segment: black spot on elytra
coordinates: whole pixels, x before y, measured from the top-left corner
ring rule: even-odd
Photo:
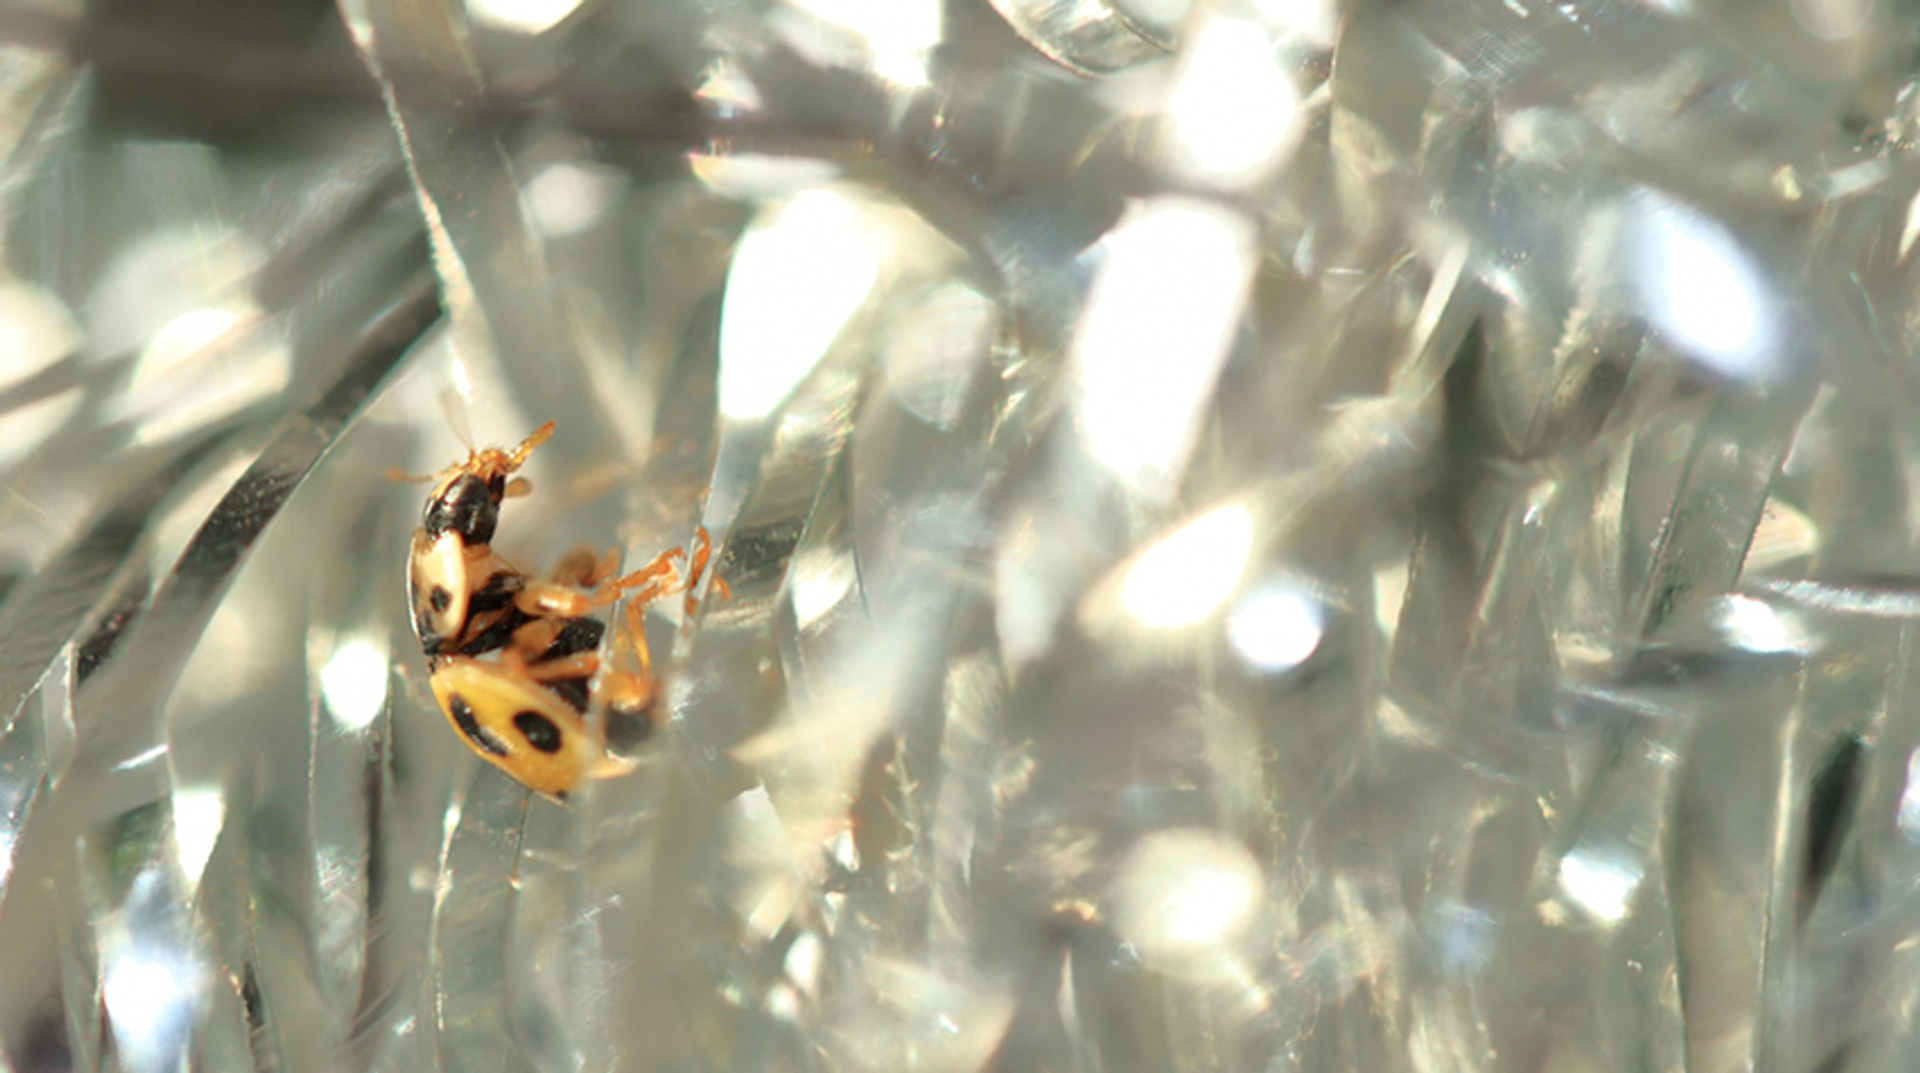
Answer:
[[[431,537],[437,537],[450,530],[456,533],[469,545],[484,545],[490,542],[498,523],[500,497],[492,491],[487,483],[471,475],[463,475],[455,480],[439,495],[428,501],[422,525]]]
[[[430,612],[422,610],[415,616],[414,627],[424,654],[434,656],[441,652],[444,640],[433,628]]]
[[[433,612],[437,614],[446,612],[451,603],[451,592],[443,586],[435,585],[431,591],[429,599],[429,604]]]
[[[563,742],[563,733],[552,720],[540,713],[524,709],[513,716],[513,724],[532,747],[541,753],[554,754],[561,749]]]
[[[509,748],[480,725],[471,708],[458,694],[449,694],[448,706],[456,724],[463,735],[479,749],[494,756],[504,757],[510,754]]]

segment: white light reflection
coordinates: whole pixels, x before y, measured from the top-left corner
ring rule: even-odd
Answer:
[[[137,770],[165,757],[168,752],[168,746],[164,743],[151,747],[115,765],[111,770],[117,772]]]
[[[191,428],[200,427],[284,391],[291,379],[292,353],[276,327],[261,325],[262,311],[250,299],[238,298],[228,302],[190,308],[173,316],[151,336],[136,362],[125,388],[107,406],[108,417],[137,423],[136,440],[154,444]]]
[[[1443,901],[1424,915],[1423,930],[1442,970],[1450,974],[1469,975],[1483,969],[1492,959],[1499,929],[1497,921],[1487,913],[1471,905]]]
[[[257,306],[245,297],[247,283],[265,258],[255,242],[223,223],[201,221],[151,233],[133,242],[114,257],[87,299],[84,318],[90,354],[115,355],[149,346],[155,336],[182,316],[196,310],[228,310],[244,315],[257,315]],[[173,330],[185,336],[202,334],[213,318],[205,315],[181,321]]]
[[[1741,568],[1742,577],[1762,574],[1817,553],[1821,545],[1821,532],[1811,517],[1777,496],[1770,496],[1763,505],[1761,516],[1750,540]]]
[[[727,118],[759,110],[764,106],[759,92],[753,81],[728,61],[722,59],[712,64],[694,94],[695,98],[706,104],[716,116]]]
[[[80,332],[71,314],[58,297],[41,287],[19,282],[0,283],[0,389],[8,388],[38,373],[76,350],[80,342]]]
[[[1143,626],[1155,629],[1181,629],[1204,620],[1228,600],[1239,581],[1252,547],[1252,519],[1244,504],[1232,504],[1204,514],[1171,533],[1139,555],[1123,577],[1120,594],[1123,609]]]
[[[547,236],[560,237],[582,233],[594,227],[617,201],[622,188],[621,178],[612,171],[559,161],[544,168],[527,183],[523,195],[529,214],[538,228]]]
[[[506,32],[535,37],[553,28],[579,8],[584,0],[467,0],[467,10],[470,18],[477,23]]]
[[[787,976],[801,991],[810,996],[818,995],[819,976],[824,954],[824,945],[816,933],[809,931],[798,936],[790,946],[784,961],[784,969]]]
[[[1642,878],[1641,872],[1622,861],[1588,851],[1574,850],[1561,859],[1558,869],[1558,877],[1561,888],[1570,899],[1594,916],[1607,923],[1617,922],[1625,917],[1633,894]]]
[[[1669,336],[1677,346],[1720,374],[1737,379],[1750,379],[1768,372],[1776,340],[1770,310],[1773,300],[1750,258],[1721,224],[1677,202],[1650,194],[1637,198],[1631,269],[1638,295],[1654,325]]]
[[[1131,851],[1118,874],[1116,924],[1121,934],[1147,957],[1181,959],[1209,952],[1242,931],[1263,894],[1264,882],[1257,864],[1244,846],[1216,832],[1203,829],[1178,829],[1149,834]]]
[[[1169,895],[1165,937],[1169,942],[1187,945],[1202,945],[1218,943],[1242,920],[1257,898],[1258,874],[1222,869],[1191,874]]]
[[[1910,753],[1906,768],[1906,779],[1899,802],[1896,817],[1897,828],[1909,842],[1920,844],[1920,747]]]
[[[1920,617],[1920,593],[1865,587],[1847,587],[1806,580],[1784,581],[1762,579],[1754,583],[1758,587],[1809,608],[1840,614],[1854,614],[1883,619],[1903,619]]]
[[[384,708],[388,692],[388,660],[383,650],[366,641],[354,641],[341,646],[321,669],[319,677],[323,699],[334,720],[349,732],[358,731],[370,725]]]
[[[1114,0],[1114,6],[1130,21],[1164,31],[1175,29],[1193,8],[1192,0]]]
[[[1866,26],[1873,12],[1874,0],[1789,0],[1789,7],[1795,21],[1808,33],[1829,41],[1843,41],[1859,34]]]
[[[450,354],[449,373],[461,404],[471,405],[475,395],[475,389],[471,373],[466,362],[457,351]]]
[[[766,1002],[766,1008],[769,1015],[777,1019],[791,1023],[798,1023],[801,1010],[799,996],[792,986],[782,983],[774,986],[769,992]]]
[[[248,312],[230,308],[196,308],[180,313],[156,332],[142,354],[135,371],[133,387],[138,388],[179,370],[197,356],[202,349],[215,343],[248,319]]]
[[[1808,649],[1808,638],[1798,623],[1777,611],[1765,602],[1741,595],[1728,595],[1719,601],[1716,610],[1716,624],[1730,646],[1761,654],[1805,653]]]
[[[101,993],[124,1061],[129,1069],[158,1069],[179,1054],[193,1023],[196,998],[194,966],[166,956],[168,951],[142,946],[111,958],[102,977]]]
[[[1299,95],[1274,56],[1274,45],[1261,25],[1248,19],[1216,18],[1207,22],[1195,39],[1185,67],[1168,99],[1167,110],[1182,152],[1182,165],[1200,175],[1231,183],[1254,179],[1270,167],[1298,134]]]
[[[765,788],[757,786],[739,794],[727,805],[724,817],[725,833],[743,878],[730,897],[733,907],[752,934],[763,940],[771,939],[786,923],[799,897],[799,877],[794,866],[794,856],[779,816]]]
[[[813,552],[796,556],[792,565],[791,596],[796,624],[803,629],[810,627],[828,615],[852,591],[855,580],[855,569],[850,557],[826,552]]]
[[[843,830],[830,839],[827,846],[830,857],[849,873],[860,871],[860,856],[858,846],[851,830]]]
[[[1236,654],[1254,669],[1269,673],[1281,673],[1292,669],[1307,660],[1319,646],[1324,632],[1324,611],[1319,601],[1298,585],[1275,582],[1249,593],[1236,603],[1228,618],[1227,636]]]
[[[689,167],[695,177],[715,192],[725,196],[753,200],[773,200],[788,197],[826,185],[839,176],[840,168],[833,163],[816,159],[749,153],[726,153],[712,154],[695,152],[688,155]]]
[[[12,466],[64,426],[79,408],[84,396],[83,389],[75,387],[0,414],[0,470]]]
[[[929,84],[926,62],[929,51],[939,43],[941,34],[941,5],[939,0],[788,0],[795,7],[864,39],[870,52],[874,72],[899,86],[918,87]]]
[[[1898,249],[1898,260],[1903,263],[1912,251],[1916,239],[1920,237],[1920,192],[1916,192],[1909,204],[1906,218]]]
[[[742,420],[758,419],[772,412],[817,363],[878,280],[879,262],[873,241],[856,209],[838,194],[823,190],[805,193],[775,210],[743,238],[735,253],[727,281],[720,322],[720,406],[727,417]]]
[[[887,385],[892,395],[919,418],[938,428],[951,431],[963,413],[974,369],[988,358],[997,322],[997,312],[992,302],[969,285],[948,282],[921,301],[894,326],[886,346]]]
[[[182,873],[189,883],[198,881],[223,829],[225,816],[224,796],[218,787],[179,790],[173,795],[171,800],[177,857]]]
[[[1338,24],[1338,9],[1333,0],[1254,0],[1255,6],[1261,17],[1284,33],[1317,48],[1330,47],[1334,42]]]
[[[1106,259],[1099,269],[1077,340],[1079,426],[1091,454],[1115,472],[1156,492],[1165,492],[1180,469],[1240,318],[1254,262],[1247,221],[1220,208],[1176,198],[1153,199],[1100,243]]]

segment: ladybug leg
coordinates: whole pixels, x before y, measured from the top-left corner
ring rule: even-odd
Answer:
[[[515,647],[510,647],[500,650],[500,663],[509,675],[517,679],[523,679],[528,677],[528,663],[523,653]]]
[[[590,613],[596,606],[589,595],[570,587],[542,581],[529,583],[514,598],[515,605],[521,611],[538,619],[553,618],[576,618]]]
[[[510,645],[502,652],[502,663],[517,675],[536,681],[544,681],[588,676],[596,672],[599,664],[598,656],[590,651],[548,660],[537,659],[557,640],[565,624],[563,619],[543,618],[527,622],[514,631]]]
[[[703,529],[699,533],[701,564],[687,571],[686,576],[676,576],[675,564],[688,557],[679,548],[660,554],[643,569],[603,585],[596,593],[617,597],[622,590],[630,590],[619,617],[614,642],[616,665],[603,669],[595,687],[595,699],[611,715],[655,722],[653,707],[658,693],[645,636],[645,609],[653,600],[685,590],[698,576],[710,552]],[[638,760],[608,752],[588,772],[594,780],[630,774],[638,767]]]
[[[573,655],[526,665],[525,674],[534,681],[547,681],[586,677],[596,673],[601,661],[595,652],[581,652]]]
[[[558,659],[534,663],[529,661],[525,653],[518,648],[510,647],[500,651],[500,665],[514,678],[536,682],[586,677],[598,672],[600,661],[598,655],[592,652],[579,653]]]
[[[622,624],[616,639],[616,645],[632,653],[636,662],[637,674],[629,677],[637,677],[643,685],[647,699],[652,695],[650,656],[645,640],[644,612],[648,601],[635,597],[627,602],[622,610]]]
[[[644,712],[653,699],[655,692],[652,678],[629,672],[613,671],[608,673],[602,681],[600,694],[610,710],[638,713]]]
[[[681,548],[672,548],[658,555],[645,566],[627,575],[603,583],[595,591],[595,599],[600,605],[611,603],[623,593],[627,593],[629,602],[643,605],[658,597],[678,590],[680,586],[674,580],[676,561],[685,559],[686,554]]]
[[[655,696],[655,688],[650,666],[650,656],[644,640],[644,610],[648,599],[635,597],[625,604],[616,631],[615,646],[621,653],[632,652],[632,669],[607,669],[596,684],[595,699],[606,708],[610,718],[616,713],[622,716],[651,720],[651,706]],[[600,779],[617,777],[632,773],[640,764],[633,758],[612,753],[604,753],[588,772],[589,778]]]
[[[712,552],[710,535],[703,525],[695,530],[694,550],[690,558],[688,574],[682,586],[686,592],[686,610],[690,614],[695,610],[696,604],[695,592],[710,563]],[[725,581],[716,576],[711,579],[710,585],[722,599],[731,598],[730,588]]]
[[[525,613],[537,616],[579,617],[616,601],[625,592],[631,599],[646,602],[679,589],[674,580],[674,562],[685,557],[685,552],[676,548],[662,553],[642,568],[624,576],[601,581],[588,592],[550,581],[531,583],[516,596],[516,605]],[[611,573],[612,552],[593,568],[595,573]]]
[[[615,650],[632,655],[634,671],[614,670],[607,675],[602,688],[608,691],[608,703],[614,707],[626,709],[643,708],[653,697],[650,655],[645,638],[645,609],[654,599],[677,590],[674,586],[662,583],[656,574],[646,582],[645,586],[631,595],[622,607],[614,641]],[[663,556],[647,569],[661,564]]]
[[[599,780],[619,777],[633,773],[640,766],[636,760],[604,752],[587,771],[587,778],[594,780]]]
[[[561,629],[561,621],[551,618],[539,618],[527,622],[515,629],[511,637],[511,648],[526,657],[537,656],[551,646],[558,637]]]

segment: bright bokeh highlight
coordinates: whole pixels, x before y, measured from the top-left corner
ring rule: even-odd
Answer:
[[[388,693],[389,661],[381,649],[366,641],[352,641],[340,647],[321,669],[320,676],[322,696],[333,719],[345,730],[358,731],[370,725],[384,708]]]
[[[243,324],[251,312],[229,307],[209,307],[186,310],[167,322],[153,337],[143,352],[134,373],[134,386],[138,387],[178,370],[197,357],[200,351],[216,343]]]
[[[40,372],[75,351],[81,343],[80,332],[70,312],[57,296],[47,289],[23,282],[0,282],[0,389],[16,384]]]
[[[1265,891],[1260,869],[1245,846],[1210,829],[1187,828],[1156,832],[1141,839],[1121,866],[1116,889],[1116,924],[1122,935],[1151,959],[1183,960],[1213,952],[1244,929]]]
[[[720,405],[726,417],[742,420],[758,419],[772,412],[813,368],[866,297],[879,276],[880,264],[874,241],[857,210],[836,192],[820,190],[802,194],[768,214],[738,245],[728,277],[720,324]]]
[[[1120,592],[1123,610],[1142,626],[1153,629],[1176,629],[1198,624],[1227,602],[1239,581],[1252,547],[1252,518],[1244,505],[1234,503],[1198,517],[1141,553],[1124,575]]]
[[[1637,201],[1631,266],[1636,292],[1651,322],[1681,350],[1722,375],[1743,381],[1769,372],[1778,339],[1770,312],[1774,301],[1752,261],[1723,225],[1673,201],[1647,194]]]
[[[617,201],[621,191],[622,182],[618,177],[603,170],[560,161],[544,168],[527,183],[523,196],[530,215],[541,232],[551,237],[561,237],[583,233],[598,225]]]
[[[1206,23],[1196,38],[1185,67],[1166,104],[1181,151],[1181,163],[1189,172],[1233,184],[1255,178],[1274,164],[1298,133],[1299,95],[1277,60],[1274,44],[1261,24],[1244,19],[1216,18]]]
[[[927,86],[926,55],[941,40],[941,5],[939,0],[787,0],[791,5],[862,39],[870,49],[873,71],[893,84],[905,87]]]
[[[1324,614],[1321,604],[1305,591],[1291,584],[1275,583],[1255,589],[1236,603],[1228,619],[1227,631],[1229,642],[1236,654],[1252,668],[1266,673],[1283,673],[1306,661],[1320,645],[1324,630]]]
[[[528,36],[536,36],[549,30],[565,19],[581,6],[583,0],[467,0],[467,9],[470,17],[476,22],[500,31]]]
[[[174,793],[171,801],[177,857],[182,873],[191,882],[198,881],[224,827],[225,813],[224,789],[218,786],[183,789]]]
[[[1080,429],[1090,454],[1120,476],[1154,494],[1167,492],[1183,466],[1241,316],[1254,261],[1250,229],[1243,218],[1218,207],[1178,198],[1152,200],[1100,243],[1104,254],[1077,338],[1077,405]]]
[[[1727,642],[1734,647],[1761,654],[1787,654],[1807,651],[1808,643],[1804,631],[1793,621],[1765,602],[1736,594],[1722,598],[1717,609],[1717,623]]]
[[[1609,923],[1617,922],[1626,916],[1632,896],[1642,877],[1640,871],[1608,855],[1578,849],[1563,857],[1557,870],[1560,888],[1570,900],[1601,921]]]
[[[1899,830],[1908,842],[1920,845],[1920,748],[1916,748],[1910,754],[1905,766],[1905,778],[1896,813],[1896,823]]]

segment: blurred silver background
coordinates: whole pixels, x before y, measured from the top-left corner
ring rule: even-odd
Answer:
[[[237,0],[0,0],[0,1070],[893,1070],[1848,1073],[1920,1069],[1920,142],[1920,8],[1907,0],[241,0]],[[708,526],[731,596],[649,610],[665,718],[633,774],[557,807],[469,756],[434,707],[406,620],[401,572],[421,490],[384,479],[461,457],[447,401],[486,446],[557,421],[495,543],[532,567],[585,540],[642,560]]]

